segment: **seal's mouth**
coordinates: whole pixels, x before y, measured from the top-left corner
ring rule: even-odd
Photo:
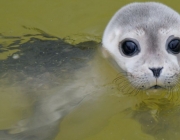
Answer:
[[[152,86],[148,89],[163,89],[163,87],[158,85],[153,85],[155,86]]]

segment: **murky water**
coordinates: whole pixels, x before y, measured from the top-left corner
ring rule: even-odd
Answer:
[[[0,15],[1,19],[0,28],[0,64],[1,68],[0,73],[0,129],[9,131],[0,131],[0,140],[48,140],[52,139],[59,140],[156,140],[179,140],[180,136],[179,118],[180,112],[178,97],[178,93],[166,99],[163,94],[147,95],[140,93],[137,95],[124,95],[113,81],[118,76],[118,72],[111,67],[101,56],[97,48],[100,44],[102,34],[105,27],[111,17],[119,8],[128,3],[133,2],[132,0],[123,1],[117,0],[112,1],[106,0],[91,0],[87,1],[79,0],[52,0],[46,1],[38,0],[24,1],[20,0],[12,1],[2,0],[0,7]],[[179,12],[178,0],[160,1],[170,6]],[[122,79],[123,83],[120,88],[129,87],[126,80]]]

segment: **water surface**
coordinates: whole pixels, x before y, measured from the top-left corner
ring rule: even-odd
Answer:
[[[58,132],[55,140],[107,140],[111,139],[116,140],[179,140],[180,136],[179,119],[179,102],[175,100],[169,100],[158,95],[149,97],[145,95],[145,97],[123,95],[112,82],[116,78],[118,73],[107,63],[101,58],[99,53],[91,52],[87,54],[93,53],[86,59],[82,56],[76,57],[72,63],[68,63],[68,65],[64,65],[64,69],[53,66],[56,70],[47,69],[51,66],[46,66],[46,69],[39,70],[41,73],[37,73],[36,69],[29,70],[30,73],[24,73],[24,69],[18,69],[18,73],[13,72],[14,67],[8,67],[7,73],[1,71],[0,104],[0,129],[9,129],[20,120],[30,117],[33,113],[34,102],[38,99],[33,93],[43,94],[54,93],[62,90],[62,83],[65,85],[72,82],[74,85],[78,81],[90,83],[93,78],[100,76],[105,81],[98,86],[93,86],[92,90],[94,94],[85,100],[76,108],[66,115],[58,126],[57,130]],[[93,41],[98,44],[87,43],[86,48],[90,47],[94,45],[97,47],[101,40],[104,29],[111,17],[120,7],[134,1],[130,0],[124,1],[116,0],[112,1],[106,0],[91,0],[87,1],[79,0],[51,0],[46,1],[38,0],[29,0],[25,1],[21,0],[12,1],[8,0],[2,0],[0,7],[0,15],[1,19],[0,28],[0,43],[1,53],[0,57],[1,61],[11,58],[20,50],[19,46],[37,41],[42,48],[43,40],[47,41],[45,46],[49,44],[54,46],[58,44],[57,42],[63,39],[63,42],[67,42],[71,46],[78,47],[82,50],[83,45],[76,45],[81,42]],[[170,6],[179,12],[178,0],[166,1],[160,1]],[[81,81],[82,76],[86,76],[88,70],[97,73]],[[24,57],[25,62],[35,62],[31,57]],[[21,132],[21,130],[16,129],[10,133],[16,133]],[[49,63],[56,59],[51,58],[48,62]],[[79,62],[76,65],[72,66],[75,62]],[[76,70],[76,77],[73,76]],[[26,87],[23,85],[32,85]],[[36,79],[33,77],[40,76]],[[35,38],[38,40],[31,40]],[[93,70],[91,66],[95,67]]]

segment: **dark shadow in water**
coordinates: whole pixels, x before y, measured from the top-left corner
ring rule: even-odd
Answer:
[[[8,70],[19,71],[17,72],[21,71],[27,74],[32,75],[34,76],[48,71],[54,73],[56,73],[57,69],[64,69],[70,72],[76,69],[83,67],[86,62],[90,59],[91,59],[94,52],[99,44],[99,43],[92,41],[83,42],[76,45],[71,45],[65,42],[61,39],[55,40],[43,40],[35,38],[29,38],[31,39],[27,42],[22,44],[19,44],[21,40],[17,40],[12,44],[5,49],[12,50],[16,50],[16,49],[20,50],[14,54],[19,56],[19,58],[14,60],[13,55],[8,57],[6,60],[0,60],[0,65],[1,69],[0,70],[1,74],[2,74]],[[20,45],[18,47],[14,47],[14,45]],[[71,67],[67,67],[67,65],[71,65]],[[0,50],[2,53],[3,51],[4,50]]]

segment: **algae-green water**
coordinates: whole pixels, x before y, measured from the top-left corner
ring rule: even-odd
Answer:
[[[113,91],[117,92],[119,90],[113,89],[111,93],[105,93],[105,95],[97,99],[95,103],[86,102],[65,116],[59,126],[60,128],[55,140],[180,140],[180,129],[179,125],[180,121],[179,116],[180,113],[178,103],[164,99],[155,96],[152,98],[145,97],[143,101],[135,96],[126,96],[113,93]],[[1,0],[0,9],[0,45],[5,48],[19,37],[22,37],[21,43],[25,42],[29,39],[27,34],[34,35],[42,31],[56,37],[64,38],[71,44],[76,44],[80,42],[91,40],[100,42],[104,30],[109,20],[118,9],[127,4],[136,1],[128,0],[124,1],[116,0],[112,1],[108,0],[46,0],[18,0],[14,1],[10,0]],[[22,93],[21,87],[19,87],[15,84],[14,86],[3,86],[0,89],[0,129],[6,129],[14,125],[19,120],[26,116],[32,115],[32,108],[34,100],[30,100],[27,96]],[[179,5],[180,2],[176,0],[169,1],[165,0],[160,1],[161,2],[180,12]],[[15,49],[11,50],[7,50],[0,54],[0,59],[3,60],[18,50]],[[112,72],[108,72],[108,70],[114,70],[109,67],[103,72],[112,76],[111,79],[117,75]],[[5,85],[5,81],[0,81]]]

